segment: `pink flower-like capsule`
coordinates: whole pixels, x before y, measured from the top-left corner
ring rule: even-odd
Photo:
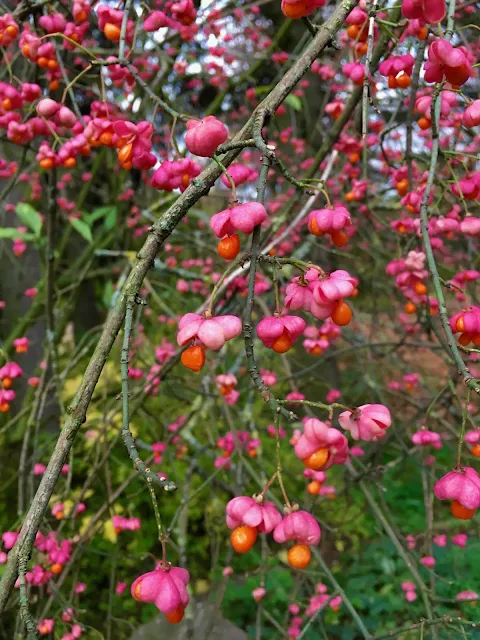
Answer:
[[[273,350],[277,353],[286,353],[297,340],[304,330],[306,325],[305,321],[301,317],[287,315],[285,316],[271,316],[262,319],[257,326],[256,330],[258,338],[262,341],[265,346]]]
[[[47,635],[53,632],[54,626],[54,619],[44,619],[38,624],[37,629],[40,635]]]
[[[317,471],[330,468],[333,464],[345,464],[348,454],[348,442],[346,437],[338,430],[330,427],[325,423],[315,418],[310,418],[305,421],[303,434],[299,438],[294,447],[295,455],[304,462],[306,467]]]
[[[13,380],[23,375],[23,371],[21,367],[16,363],[12,361],[7,363],[0,368],[0,379],[2,383],[4,389],[10,389]]]
[[[2,538],[3,544],[5,549],[8,550],[12,549],[16,542],[18,537],[18,533],[10,531],[9,531],[2,534]]]
[[[49,119],[56,115],[59,111],[63,105],[49,98],[45,98],[40,100],[36,107],[36,111],[39,116]]]
[[[188,149],[192,154],[202,157],[210,157],[219,145],[225,142],[228,137],[228,131],[224,124],[218,120],[215,116],[208,116],[200,120],[189,120],[186,124],[187,132],[185,136],[185,142]]]
[[[447,543],[447,538],[446,534],[442,534],[438,535],[433,538],[433,543],[442,548],[442,547],[446,547]]]
[[[313,299],[316,304],[320,306],[328,306],[346,297],[350,297],[354,292],[356,281],[346,270],[336,270],[328,276],[324,278],[320,278],[315,286],[313,293]]]
[[[441,92],[441,107],[440,112],[442,117],[447,117],[451,112],[453,108],[457,106],[457,96],[455,92],[446,90]],[[431,113],[432,95],[425,95],[416,99],[413,112],[422,114],[427,120],[431,121]]]
[[[118,582],[116,586],[115,591],[117,595],[122,595],[125,590],[127,586],[127,583],[125,582]]]
[[[349,62],[344,64],[342,68],[342,73],[347,77],[351,79],[354,84],[359,85],[363,84],[365,72],[365,68],[362,64],[355,62]]]
[[[326,402],[330,404],[336,402],[341,396],[342,395],[340,390],[336,389],[330,389],[327,394],[326,397]]]
[[[434,489],[435,496],[440,500],[452,500],[451,510],[453,516],[459,519],[470,519],[480,505],[480,478],[475,470],[470,467],[463,467],[449,472],[436,482]]]
[[[320,237],[327,233],[331,236],[333,243],[337,246],[342,246],[347,242],[348,237],[342,230],[351,225],[351,219],[350,214],[346,208],[342,206],[311,211],[308,217],[308,229],[315,236]]]
[[[421,557],[420,562],[421,564],[428,568],[433,568],[435,565],[435,558],[432,556],[426,556],[422,558]]]
[[[464,346],[467,346],[471,341],[476,345],[480,345],[480,307],[475,306],[471,306],[468,311],[460,311],[449,319],[449,323],[453,333],[461,332],[461,336],[459,338],[459,343]]]
[[[350,432],[354,440],[374,441],[384,436],[387,428],[391,426],[391,416],[388,408],[380,404],[367,404],[359,407],[352,412],[346,411],[339,415],[338,420],[342,428]]]
[[[379,67],[379,72],[382,76],[396,79],[398,75],[403,73],[408,76],[411,76],[415,60],[411,53],[399,56],[391,56],[382,62]]]
[[[184,609],[188,604],[189,600],[187,589],[190,577],[188,571],[182,568],[176,567],[170,567],[166,569],[160,568],[142,575],[135,580],[131,586],[131,593],[134,599],[141,602],[154,603],[159,610],[173,623],[180,622],[183,617]]]
[[[436,449],[441,449],[442,447],[441,436],[437,433],[426,429],[423,429],[413,434],[412,441],[415,445],[420,446],[432,446]]]
[[[414,591],[408,591],[406,592],[405,593],[405,598],[408,602],[412,602],[416,600],[417,598],[416,592]]]
[[[234,529],[240,526],[244,525],[257,528],[260,533],[270,533],[280,523],[283,518],[273,503],[266,501],[258,502],[253,498],[246,496],[239,496],[229,501],[226,506],[226,523],[229,529]]]
[[[310,513],[300,510],[286,515],[274,530],[273,535],[275,541],[281,544],[291,540],[297,543],[312,546],[318,545],[321,537],[321,530],[316,520]]]
[[[311,469],[307,468],[304,471],[304,477],[309,478],[316,481],[321,483],[325,482],[326,478],[327,477],[325,472],[323,471],[315,471]]]
[[[472,128],[476,126],[480,125],[480,99],[477,99],[470,104],[465,110],[463,114],[462,121],[463,125],[468,128]]]
[[[61,104],[61,107],[56,114],[55,120],[58,125],[65,127],[70,129],[74,127],[77,122],[77,118],[73,112],[67,107]]]
[[[470,604],[474,605],[477,604],[477,600],[480,596],[475,592],[471,590],[467,590],[460,592],[456,595],[456,599],[461,601],[464,600],[471,600]]]
[[[229,393],[235,388],[238,383],[237,377],[233,374],[221,374],[216,377],[216,383],[218,388],[223,396],[225,396]]]
[[[238,163],[229,166],[228,171],[229,175],[234,182],[236,187],[240,186],[246,182],[252,182],[258,178],[258,172],[250,167]],[[231,185],[229,179],[223,174],[221,178],[222,181],[225,186],[230,188]]]
[[[469,444],[475,445],[480,443],[480,429],[475,429],[477,430],[468,431],[465,435],[465,441]]]
[[[33,469],[33,475],[43,475],[43,474],[46,470],[47,467],[44,465],[39,463],[35,463]]]
[[[265,208],[261,203],[255,202],[246,202],[222,211],[212,216],[210,220],[210,227],[218,238],[232,235],[238,231],[248,234],[252,233],[255,227],[260,224],[266,219],[267,215]]]
[[[342,596],[338,595],[331,599],[329,603],[329,607],[334,611],[338,611],[343,601],[343,600]]]
[[[451,189],[454,194],[459,197],[468,200],[476,200],[480,192],[480,173],[478,172],[466,177],[458,180],[458,184],[456,183],[452,185]]]
[[[16,338],[12,343],[16,350],[16,353],[26,353],[28,350],[29,345],[29,341],[27,337]]]
[[[403,0],[402,5],[402,14],[405,18],[412,19],[417,19],[429,24],[435,24],[442,21],[446,14],[445,0]]]
[[[401,589],[405,592],[411,591],[415,591],[416,589],[416,584],[410,581],[405,581],[401,583]]]
[[[266,593],[266,589],[262,587],[257,587],[252,591],[252,595],[254,599],[256,602],[260,602],[262,600]]]
[[[348,272],[342,271],[334,272],[330,276],[324,275],[322,276],[318,269],[311,268],[305,274],[303,280],[296,276],[287,287],[284,304],[286,308],[294,310],[301,309],[309,312],[318,319],[324,320],[334,315],[337,309],[342,306],[347,306],[341,299],[333,302],[323,301],[318,302],[314,297],[314,293],[319,283],[322,282],[328,283],[333,275],[332,283],[336,279],[338,274],[345,274]],[[339,325],[342,321],[341,318],[335,316],[335,320]],[[352,278],[354,285],[356,284],[356,279]],[[329,283],[325,288],[329,289]],[[351,290],[353,294],[354,286]],[[348,324],[348,322],[343,322],[343,324]],[[320,333],[324,333],[323,328]],[[350,291],[350,285],[347,290]],[[331,337],[336,337],[337,334]]]
[[[459,227],[461,232],[468,236],[475,237],[480,235],[480,219],[473,216],[466,216],[460,223]]]
[[[126,170],[130,169],[134,166],[139,169],[150,169],[156,164],[157,160],[155,156],[150,152],[152,146],[153,126],[147,121],[142,121],[136,124],[129,121],[117,120],[112,124],[114,132],[113,143],[116,145],[119,162]]]
[[[410,549],[414,549],[416,546],[416,541],[415,537],[411,535],[407,535],[405,539],[406,539],[408,548]]]
[[[453,545],[454,544],[462,548],[466,547],[468,539],[468,538],[467,534],[462,533],[454,535],[451,539]]]
[[[287,285],[286,292],[286,296],[284,302],[285,307],[290,310],[297,310],[301,309],[309,312],[311,311],[313,296],[313,283],[316,283],[318,278],[318,273],[315,269],[310,269],[305,276],[303,283],[299,277],[292,278],[294,279]],[[307,277],[312,274],[311,278]]]
[[[425,72],[424,77],[426,82],[431,82],[440,83],[444,78],[454,86],[461,86],[469,79],[472,69],[467,50],[464,46],[454,48],[448,40],[438,39],[432,42],[428,50],[428,59],[425,64]]]
[[[19,32],[19,28],[12,15],[7,13],[0,17],[0,38],[2,46],[6,47],[17,39]]]
[[[186,313],[180,320],[178,327],[177,342],[180,346],[184,346],[192,340],[197,339],[208,348],[216,351],[222,348],[226,341],[230,340],[240,335],[242,329],[242,325],[241,321],[238,317],[231,315],[220,316],[209,318],[193,313]]]

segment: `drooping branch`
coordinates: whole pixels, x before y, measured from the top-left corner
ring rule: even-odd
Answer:
[[[18,573],[18,562],[20,557],[28,557],[47,506],[78,431],[86,418],[86,413],[98,380],[124,320],[127,299],[137,294],[148,271],[153,264],[159,249],[188,211],[202,196],[207,194],[221,174],[221,170],[216,163],[211,163],[190,185],[178,199],[152,227],[131,271],[119,300],[108,316],[98,343],[86,369],[79,388],[67,412],[67,417],[48,465],[23,524],[15,547],[10,551],[4,575],[0,587],[0,613],[4,611]],[[303,76],[320,53],[329,43],[355,5],[357,0],[343,0],[323,25],[297,61],[254,112],[247,123],[235,138],[234,142],[250,138],[258,110],[263,111],[267,117],[272,115]],[[241,151],[234,148],[221,160],[227,168]]]

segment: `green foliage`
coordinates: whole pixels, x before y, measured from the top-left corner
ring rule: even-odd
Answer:
[[[70,218],[70,222],[73,228],[89,243],[93,242],[93,238],[91,230],[87,223],[82,220],[78,218]]]
[[[295,111],[301,111],[302,109],[302,103],[299,97],[293,94],[291,94],[286,97],[285,102],[288,106],[292,107]]]
[[[16,213],[22,223],[32,230],[35,236],[39,236],[43,225],[41,216],[39,214],[32,206],[26,203],[19,203],[16,207]]]
[[[6,227],[2,227],[0,230],[0,239],[22,239],[26,241],[35,239],[35,235],[27,233],[18,231],[16,228]]]

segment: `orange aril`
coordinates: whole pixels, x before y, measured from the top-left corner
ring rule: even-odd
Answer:
[[[286,17],[292,19],[298,19],[304,17],[306,14],[306,4],[301,1],[294,3],[285,3],[283,7],[283,12]]]
[[[111,23],[106,23],[103,30],[104,33],[106,38],[111,41],[115,42],[119,41],[120,37],[121,31],[119,27]]]
[[[126,163],[130,161],[133,153],[133,147],[132,143],[128,143],[130,144],[126,144],[119,149],[118,154],[118,159],[122,165],[123,164]]]
[[[311,560],[311,551],[309,545],[300,544],[296,544],[288,551],[287,556],[288,563],[293,567],[298,569],[302,569],[306,568],[309,564]]]
[[[226,260],[233,260],[238,254],[240,250],[240,240],[238,234],[234,234],[224,239],[219,242],[217,246],[217,250],[219,255]]]
[[[45,158],[41,160],[40,160],[39,164],[42,169],[50,169],[54,166],[54,162],[53,159],[49,158]]]
[[[468,333],[462,333],[459,338],[458,341],[459,344],[463,346],[467,346],[470,342],[472,338],[472,335]]]
[[[303,460],[305,467],[313,470],[318,471],[322,469],[328,461],[330,454],[329,450],[326,448],[320,448],[312,454]]]
[[[194,345],[189,347],[182,353],[181,357],[181,361],[184,366],[195,372],[199,372],[203,367],[205,363],[205,352],[204,348],[198,345]]]
[[[318,237],[323,237],[324,233],[320,228],[315,218],[316,217],[313,217],[310,222],[310,229],[312,234]]]
[[[319,491],[320,491],[321,485],[319,481],[314,480],[307,485],[307,492],[311,494],[312,495],[318,495]]]
[[[458,519],[465,520],[470,520],[474,515],[477,509],[468,509],[459,503],[458,501],[454,500],[451,504],[451,512],[454,517]]]
[[[359,27],[356,25],[350,25],[347,30],[347,34],[349,38],[354,39],[356,39],[359,33]]]
[[[399,181],[396,185],[397,192],[400,196],[404,196],[408,192],[409,184],[408,179],[404,179]]]
[[[396,82],[397,86],[404,89],[409,87],[411,83],[411,77],[404,73],[403,74],[397,77],[396,78]]]
[[[112,145],[113,134],[109,131],[105,131],[100,134],[99,138],[99,142],[104,145],[108,146]]]
[[[18,27],[15,25],[10,25],[6,27],[5,31],[7,35],[11,38],[16,38],[18,34]]]
[[[230,538],[233,548],[239,553],[246,553],[252,548],[255,543],[257,536],[257,528],[244,525],[233,530]]]
[[[339,300],[336,304],[335,308],[331,315],[332,322],[338,326],[345,326],[349,324],[352,318],[352,312],[349,306],[343,300]]]
[[[292,345],[290,339],[285,331],[273,342],[272,349],[277,353],[286,353],[290,349]]]
[[[165,614],[166,619],[172,624],[176,624],[180,623],[184,616],[184,611],[185,611],[184,607],[181,603],[175,610],[168,614]]]
[[[426,294],[428,289],[427,289],[426,285],[422,282],[419,281],[415,283],[414,288],[415,292],[419,295],[424,295]]]
[[[332,241],[335,246],[340,247],[344,246],[348,241],[348,235],[342,230],[336,230],[331,233],[331,237]]]

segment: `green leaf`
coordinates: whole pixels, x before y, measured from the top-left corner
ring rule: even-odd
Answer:
[[[103,304],[108,308],[110,305],[114,292],[113,285],[112,281],[108,280],[105,285],[105,288],[103,293],[102,300]]]
[[[295,95],[291,94],[286,97],[285,102],[288,106],[292,107],[295,111],[301,111],[302,109],[302,103],[300,99]]]
[[[108,205],[97,208],[89,214],[84,214],[83,219],[90,227],[96,221],[102,218],[107,218],[110,214],[111,216],[113,211],[117,212],[117,207],[114,205]]]
[[[93,240],[92,234],[90,228],[86,222],[77,218],[70,218],[70,222],[75,230],[86,240],[92,244]]]
[[[118,211],[116,206],[112,206],[106,216],[104,222],[104,226],[106,230],[110,230],[114,228],[116,226],[117,220],[117,215]]]
[[[39,236],[43,225],[41,216],[39,214],[32,206],[26,203],[19,203],[16,208],[16,212],[18,216],[22,222],[24,224],[32,230],[36,236]]]
[[[0,239],[15,239],[32,240],[36,237],[32,234],[21,232],[14,228],[7,227],[0,228]]]
[[[269,85],[265,85],[261,86],[255,87],[255,92],[256,96],[259,96],[267,93],[271,91],[271,86]]]

